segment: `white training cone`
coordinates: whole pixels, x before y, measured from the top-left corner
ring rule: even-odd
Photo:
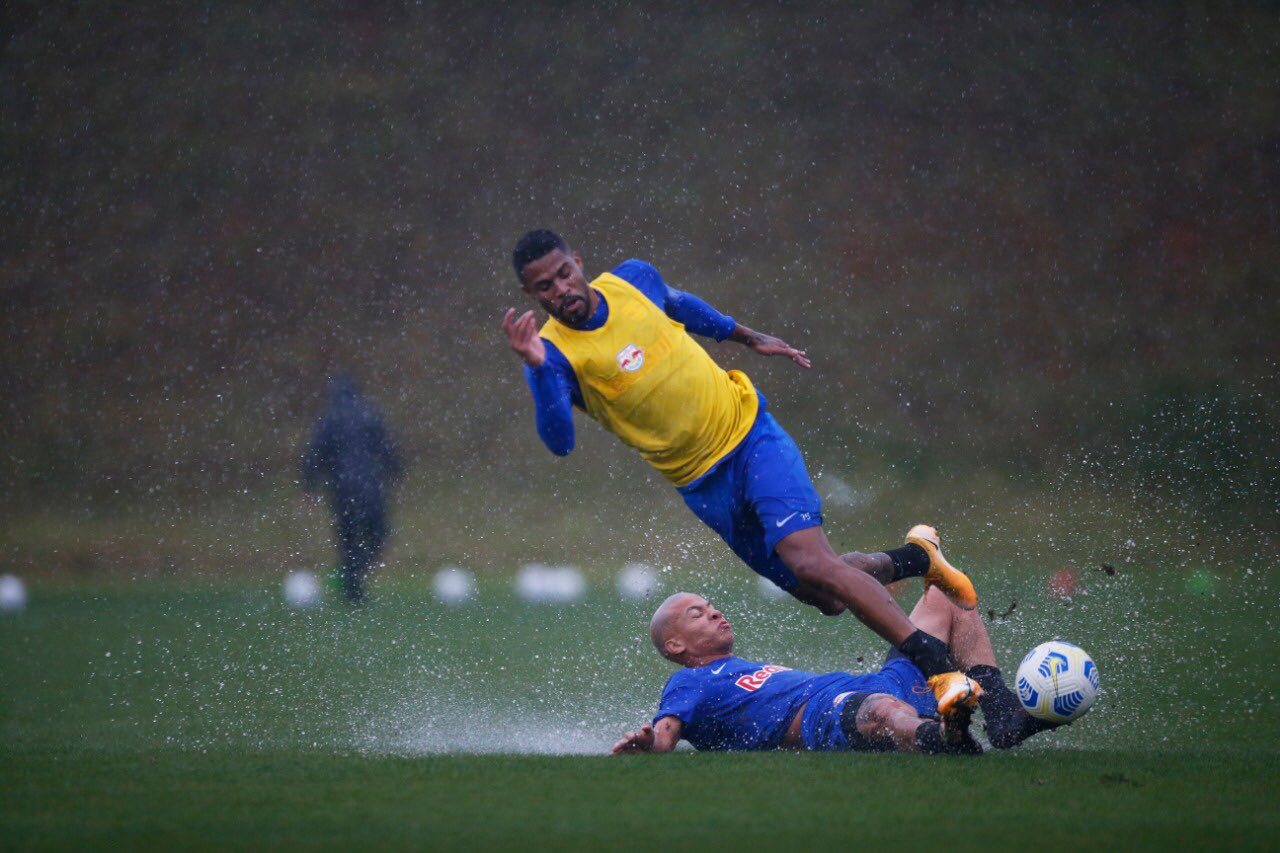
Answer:
[[[475,594],[475,581],[473,575],[466,570],[456,566],[446,566],[435,575],[433,583],[435,594],[438,600],[447,605],[461,605],[472,599]]]
[[[27,594],[25,586],[19,578],[13,575],[6,574],[0,577],[0,612],[7,613],[15,613],[20,612],[25,608],[27,601]]]
[[[298,570],[288,574],[284,583],[284,594],[286,602],[290,607],[297,609],[304,609],[313,607],[320,603],[322,590],[320,582],[314,573],[304,570]]]
[[[652,596],[656,593],[658,584],[658,574],[649,566],[642,563],[630,563],[623,567],[617,579],[617,591],[622,598],[633,601],[641,601]]]
[[[516,587],[517,595],[524,601],[528,603],[543,603],[549,600],[550,593],[548,576],[549,572],[546,566],[540,563],[530,563],[521,567],[516,576]]]

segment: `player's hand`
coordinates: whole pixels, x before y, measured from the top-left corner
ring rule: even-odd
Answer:
[[[622,738],[614,744],[611,750],[611,754],[617,755],[621,754],[652,751],[655,739],[655,733],[652,725],[646,723],[638,730],[629,732]]]
[[[791,346],[779,338],[769,335],[756,332],[745,341],[745,345],[764,356],[785,356],[802,368],[811,368],[811,363],[805,351],[799,350]]]
[[[504,315],[502,326],[512,350],[519,354],[530,367],[539,367],[546,361],[546,349],[538,333],[533,310],[527,311],[517,319],[513,319],[515,315],[515,308],[509,308]]]

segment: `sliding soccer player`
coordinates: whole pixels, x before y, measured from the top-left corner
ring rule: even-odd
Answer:
[[[637,451],[679,491],[688,507],[726,541],[743,562],[790,594],[832,616],[848,609],[930,676],[955,670],[944,643],[915,627],[881,584],[919,576],[967,609],[975,608],[978,599],[968,578],[943,558],[935,529],[919,524],[908,533],[906,545],[885,552],[836,554],[822,531],[822,507],[797,446],[767,411],[767,401],[743,372],[722,370],[688,333],[740,343],[762,355],[786,357],[802,369],[811,366],[806,354],[776,337],[751,330],[691,294],[668,287],[654,266],[631,259],[587,282],[581,257],[555,232],[537,229],[518,240],[512,263],[525,293],[550,316],[539,330],[532,309],[518,317],[510,308],[501,322],[510,346],[522,359],[534,400],[538,435],[553,453],[565,456],[574,446],[572,408],[576,406]]]
[[[982,750],[969,733],[970,713],[980,706],[992,746],[1009,749],[1032,735],[1057,727],[1029,715],[1004,683],[985,627],[978,612],[961,610],[936,590],[927,590],[910,615],[913,622],[948,644],[965,676],[927,681],[922,672],[893,649],[879,671],[856,675],[845,672],[813,673],[734,657],[735,629],[719,610],[698,594],[673,594],[656,610],[650,625],[651,639],[659,654],[683,667],[669,678],[653,722],[624,735],[612,748],[613,753],[672,751],[682,738],[700,750],[729,751],[800,749],[819,751],[897,751],[980,755]]]

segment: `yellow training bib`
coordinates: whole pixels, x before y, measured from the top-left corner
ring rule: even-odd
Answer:
[[[678,488],[696,479],[736,447],[752,428],[760,402],[750,379],[739,370],[725,372],[687,332],[630,283],[608,272],[590,283],[608,302],[608,318],[601,328],[589,331],[577,330],[550,318],[539,333],[559,349],[574,369],[588,414],[640,454]]]

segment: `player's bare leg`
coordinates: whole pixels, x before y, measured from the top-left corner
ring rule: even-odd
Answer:
[[[909,704],[885,694],[872,694],[860,702],[854,712],[853,722],[859,734],[873,745],[893,748],[899,751],[956,754],[981,754],[982,749],[968,732],[968,715],[961,720],[939,722],[922,719]]]
[[[937,587],[931,586],[925,592],[912,610],[910,617],[913,624],[947,642],[962,671],[981,664],[995,666],[994,650],[984,623],[977,610],[965,610],[958,607]]]
[[[791,591],[791,595],[803,603],[816,607],[825,615],[830,616],[842,615],[847,609],[846,605],[835,596],[823,591],[811,584],[801,581]]]
[[[937,588],[929,587],[913,609],[910,619],[920,629],[948,643],[961,670],[967,669],[954,645],[957,632],[961,625],[960,615],[964,613]],[[934,675],[928,679],[929,686],[933,690],[940,715],[945,719],[953,719],[958,726],[962,720],[966,726],[969,716],[979,703],[984,689],[973,679],[959,671]],[[961,629],[960,633],[968,633],[967,629]],[[968,653],[974,651],[966,647]],[[986,645],[990,651],[989,640]]]
[[[879,635],[896,646],[928,676],[955,671],[955,665],[944,642],[913,625],[883,585],[867,572],[852,567],[835,554],[821,527],[811,527],[791,533],[776,545],[776,554],[793,572],[806,591],[814,590],[845,605],[865,624]]]
[[[1057,727],[1029,715],[1006,685],[996,662],[989,634],[978,610],[966,611],[958,607],[935,587],[930,587],[911,612],[912,623],[947,641],[955,658],[966,676],[981,687],[982,693],[978,700],[985,719],[988,737],[995,748],[1004,749],[1015,746],[1033,734]]]
[[[940,539],[935,529],[927,525],[916,525],[908,532],[905,546],[891,551],[870,554],[854,551],[840,555],[840,559],[852,567],[865,572],[886,586],[896,581],[911,577],[923,577],[926,589],[936,585],[963,609],[973,610],[977,603],[977,595],[972,583],[964,573],[950,564],[941,552]]]
[[[850,567],[867,574],[884,587],[903,579],[902,570],[896,566],[892,557],[886,552],[867,553],[856,551],[840,554],[839,559]],[[826,615],[838,615],[846,610],[846,606],[836,597],[819,589],[812,584],[801,582],[791,594],[799,600],[816,607]]]
[[[914,632],[915,628],[893,598],[876,579],[866,572],[852,567],[835,554],[821,527],[811,527],[791,533],[777,544],[776,553],[798,578],[802,589],[809,594],[842,602],[866,625],[889,642],[898,645]]]
[[[856,551],[841,554],[840,559],[851,567],[867,573],[882,585],[887,586],[894,581],[894,567],[891,559],[886,553],[880,552],[869,554]]]

